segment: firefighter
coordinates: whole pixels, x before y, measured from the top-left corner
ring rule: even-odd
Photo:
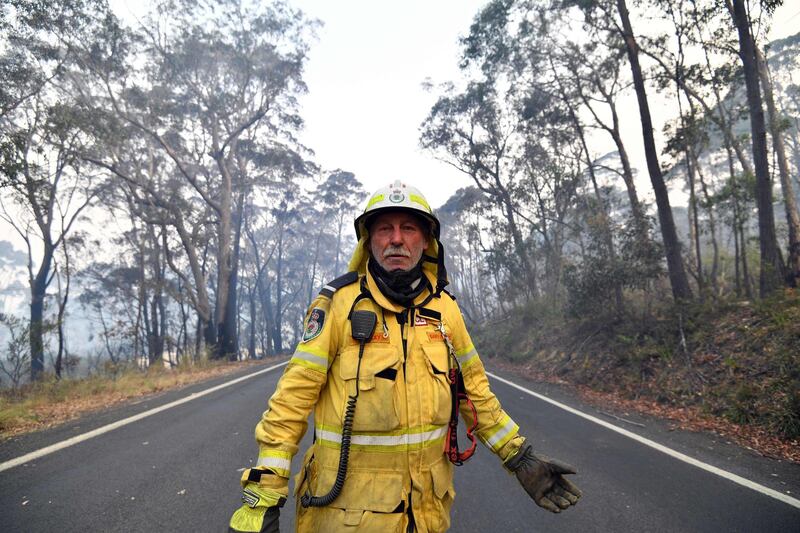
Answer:
[[[575,504],[582,493],[562,475],[576,473],[570,466],[537,456],[489,388],[488,380],[455,299],[444,289],[447,283],[439,222],[420,191],[397,180],[372,196],[355,223],[358,242],[347,274],[327,284],[308,309],[302,337],[254,433],[260,449],[257,465],[242,474],[243,504],[230,519],[231,531],[278,531],[279,509],[287,499],[290,463],[307,428],[310,413],[314,413],[314,439],[294,480],[297,532],[440,532],[450,528],[450,509],[454,499],[453,468],[473,454],[475,436],[498,457],[539,506],[556,513]],[[460,410],[472,445],[459,451],[455,430]]]

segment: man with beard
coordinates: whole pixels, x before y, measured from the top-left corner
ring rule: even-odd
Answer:
[[[575,504],[582,493],[562,475],[576,473],[569,465],[537,456],[490,390],[482,362],[470,338],[455,299],[444,290],[447,283],[439,222],[419,190],[398,181],[376,192],[354,224],[359,241],[349,265],[350,272],[325,286],[309,309],[302,338],[255,432],[260,451],[257,465],[242,475],[244,505],[234,513],[230,523],[231,531],[278,531],[279,508],[288,496],[290,462],[306,429],[310,412],[314,411],[314,440],[294,481],[297,501],[296,530],[302,532],[438,532],[448,530],[453,499],[453,466],[468,460],[475,448],[475,436],[502,460],[504,467],[515,475],[537,505],[556,513]],[[471,448],[459,450],[456,432],[459,411],[467,426]]]

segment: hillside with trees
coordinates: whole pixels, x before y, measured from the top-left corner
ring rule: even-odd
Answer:
[[[465,314],[481,325],[476,336],[482,353],[510,360],[530,374],[615,393],[617,398],[650,400],[663,406],[695,409],[695,419],[707,415],[758,428],[764,434],[795,444],[800,436],[800,348],[797,343],[798,218],[798,58],[800,35],[766,44],[764,35],[774,4],[753,4],[749,13],[741,2],[659,2],[629,6],[621,0],[592,2],[494,1],[481,10],[462,42],[461,79],[434,88],[440,95],[422,126],[421,142],[431,152],[469,177],[474,185],[457,192],[442,209],[453,280]],[[625,135],[621,123],[622,109],[635,107],[641,124],[640,136]],[[647,181],[638,177],[629,155],[634,144],[645,148]],[[650,101],[673,110],[661,124],[654,121]],[[686,198],[686,206],[673,203],[675,197]]]

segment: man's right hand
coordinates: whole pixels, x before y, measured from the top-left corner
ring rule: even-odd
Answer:
[[[244,486],[242,498],[243,505],[233,513],[229,525],[229,531],[235,533],[279,533],[279,508],[284,504],[286,499],[280,492],[260,486],[254,482],[249,482]]]

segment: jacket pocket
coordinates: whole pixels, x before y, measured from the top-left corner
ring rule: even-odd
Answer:
[[[407,530],[403,526],[406,520],[402,474],[383,471],[362,471],[349,469],[341,493],[331,504],[325,507],[311,508],[298,521],[297,531],[320,533],[339,533],[353,531],[360,533],[403,533]],[[320,467],[318,478],[311,483],[314,494],[323,494],[328,492],[335,482],[336,469]]]
[[[435,425],[446,425],[450,420],[452,405],[452,396],[448,377],[449,365],[449,357],[444,343],[433,343],[429,344],[422,344],[429,376],[426,396],[430,399],[431,423]]]
[[[359,346],[345,348],[340,355],[340,376],[345,385],[345,407],[350,396],[356,394],[356,380],[359,388],[353,427],[353,432],[379,432],[396,430],[400,425],[399,407],[400,395],[397,385],[397,378],[401,360],[393,347],[367,347],[359,365]],[[341,415],[344,417],[344,407]]]
[[[402,474],[393,472],[349,469],[341,493],[329,506],[336,508],[354,510],[364,510],[392,514],[402,505],[404,496]],[[334,484],[336,477],[336,470],[321,467],[315,489],[320,494],[326,493]]]
[[[302,496],[305,492],[312,480],[316,478],[316,467],[314,453],[314,448],[312,445],[306,452],[303,459],[303,464],[301,469],[294,477],[294,489],[293,494],[296,496]]]
[[[434,495],[434,515],[430,517],[433,525],[432,529],[436,531],[446,531],[450,526],[450,513],[455,496],[455,492],[453,484],[453,465],[443,456],[439,461],[432,465],[430,470]]]

